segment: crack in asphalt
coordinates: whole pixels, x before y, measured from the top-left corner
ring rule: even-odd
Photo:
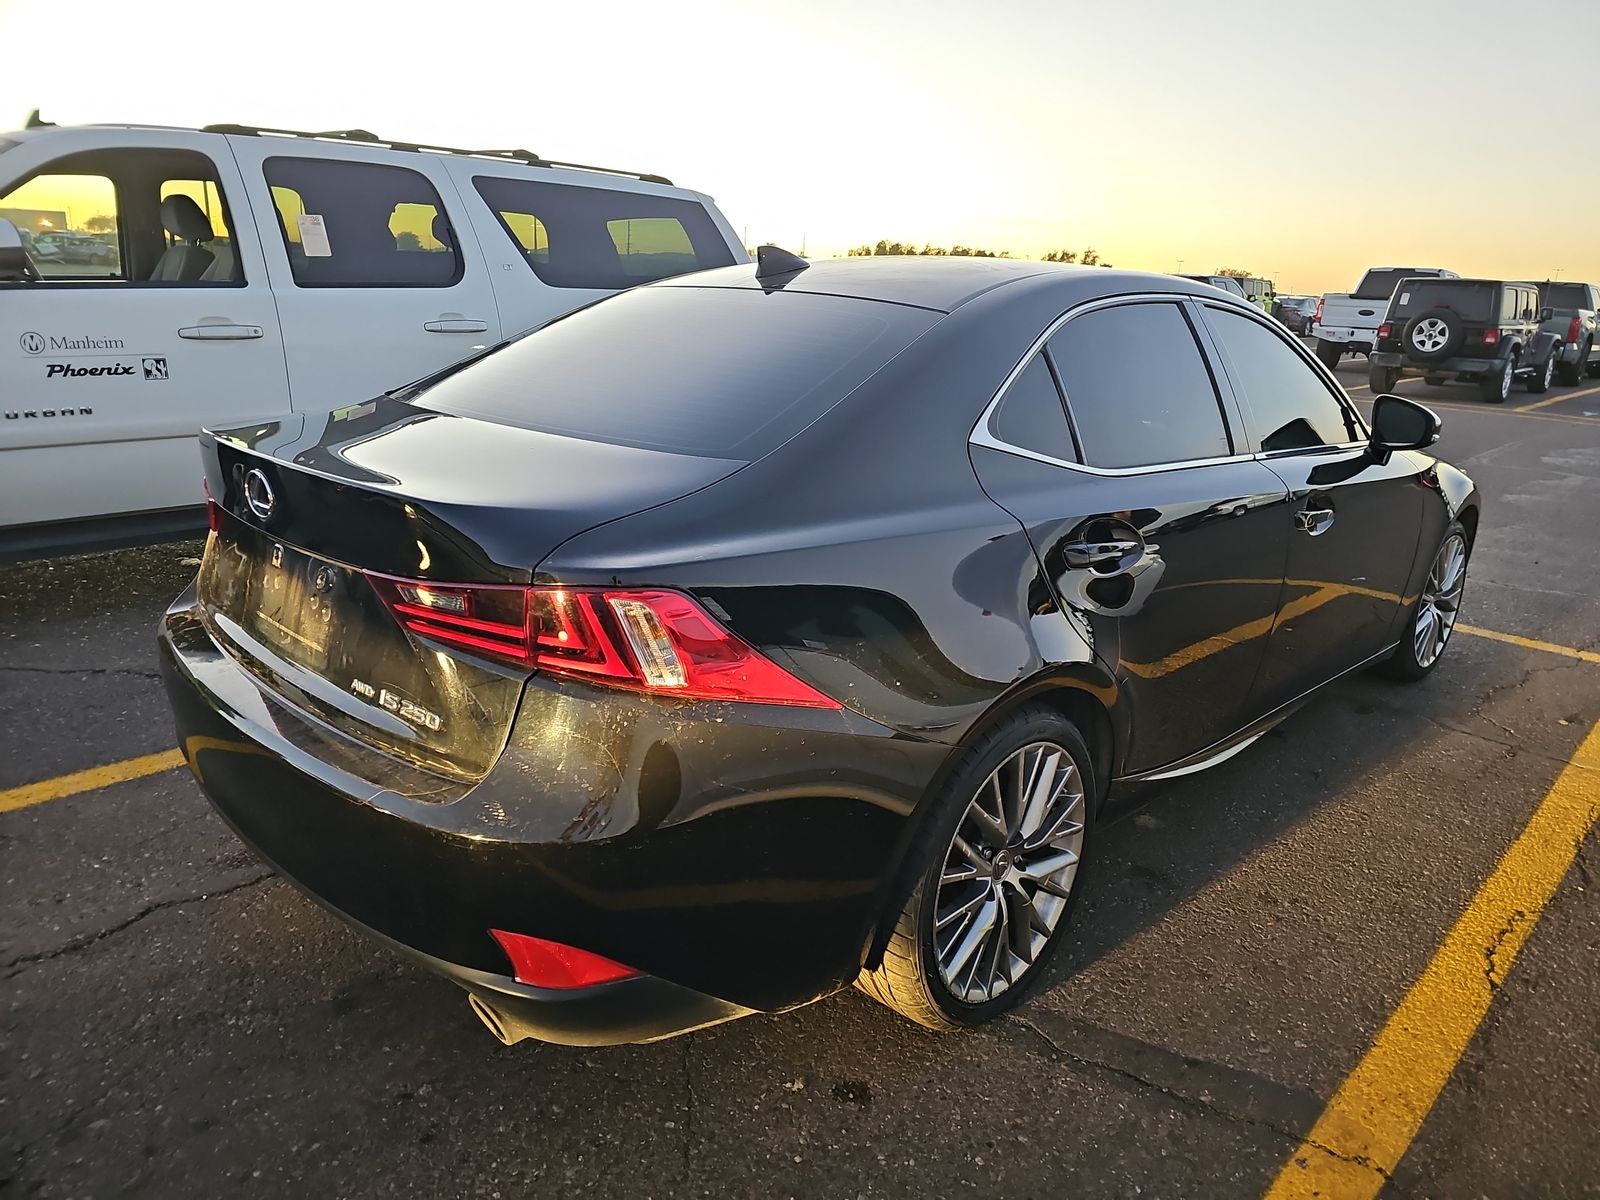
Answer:
[[[1522,924],[1527,921],[1528,916],[1524,909],[1520,908],[1513,910],[1511,917],[1496,933],[1491,943],[1484,948],[1485,968],[1485,975],[1491,994],[1496,993],[1504,981],[1504,974],[1498,968],[1495,957],[1508,937]]]
[[[13,979],[29,966],[80,952],[122,932],[160,911],[179,906],[223,897],[256,885],[276,877],[275,872],[267,871],[225,887],[196,894],[159,901],[145,907],[133,915],[107,928],[91,934],[81,935],[52,950],[34,952],[18,956],[0,964],[0,970],[7,972],[5,980]]]
[[[1440,729],[1523,755],[1539,759],[1561,767],[1576,766],[1586,770],[1596,770],[1585,763],[1574,763],[1570,760],[1529,745],[1521,740],[1509,741],[1492,737],[1480,731],[1467,728],[1442,719],[1421,710],[1379,700],[1369,699],[1362,701],[1389,712],[1418,718]],[[1515,732],[1497,721],[1480,713],[1473,713],[1516,738],[1520,737]]]
[[[681,1037],[680,1041],[682,1046],[681,1061],[685,1098],[685,1107],[683,1123],[682,1154],[687,1180],[692,1180],[693,1134],[695,1114],[695,1097],[690,1057],[692,1042],[689,1037]]]
[[[53,667],[22,665],[0,666],[0,672],[71,676],[105,676],[112,675],[136,677],[159,681],[161,677],[158,671],[135,668],[87,668]]]
[[[1160,1094],[1176,1103],[1206,1114],[1219,1117],[1233,1124],[1263,1129],[1296,1145],[1309,1147],[1337,1159],[1371,1171],[1397,1192],[1404,1193],[1391,1174],[1366,1156],[1345,1154],[1328,1145],[1311,1140],[1308,1136],[1269,1120],[1240,1113],[1201,1097],[1190,1096],[1119,1064],[1089,1057],[1066,1048],[1026,1017],[1013,1015],[1014,1022],[1032,1033],[1059,1057],[1084,1067],[1098,1069]],[[1196,1061],[1169,1049],[1168,1053],[1192,1063]],[[1297,1156],[1294,1161],[1305,1166],[1304,1156]]]

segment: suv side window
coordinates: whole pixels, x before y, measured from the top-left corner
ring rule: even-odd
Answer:
[[[553,287],[616,290],[667,277],[734,263],[734,256],[707,210],[693,201],[622,190],[594,188],[496,176],[474,176],[474,186],[539,280]]]
[[[1105,468],[1130,468],[1229,456],[1233,451],[1218,394],[1187,317],[1175,302],[1144,302],[1094,310],[1067,321],[1048,341],[1049,353],[1059,375],[1085,464]]]
[[[462,258],[442,202],[430,181],[418,171],[384,164],[315,158],[275,157],[266,159],[262,168],[272,195],[294,282],[298,287],[450,287],[462,277]]]
[[[1252,415],[1258,441],[1256,450],[1269,453],[1361,441],[1363,435],[1352,412],[1337,398],[1310,364],[1267,324],[1236,312],[1207,306],[1206,321],[1224,355],[1230,375]]]
[[[1504,287],[1502,291],[1502,298],[1499,319],[1501,324],[1514,323],[1518,318],[1519,303],[1518,299],[1519,290],[1513,287]]]
[[[1036,355],[1012,381],[990,419],[990,432],[1000,441],[1059,460],[1071,462],[1078,461],[1060,394],[1044,353]]]
[[[232,248],[227,208],[212,161],[201,152],[166,148],[113,147],[68,155],[50,163],[0,197],[0,215],[15,224],[44,284],[128,284],[167,287],[223,286],[243,280]],[[184,215],[185,238],[164,227],[162,202],[181,193],[196,204]]]

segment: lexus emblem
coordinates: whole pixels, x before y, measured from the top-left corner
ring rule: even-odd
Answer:
[[[244,495],[247,506],[256,517],[264,521],[270,518],[274,510],[275,496],[272,487],[263,472],[257,467],[247,473],[244,480]]]
[[[46,339],[39,332],[28,331],[21,334],[19,343],[23,351],[30,355],[37,355],[44,352],[46,348]]]

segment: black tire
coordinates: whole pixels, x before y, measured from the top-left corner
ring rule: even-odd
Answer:
[[[1424,362],[1435,361],[1448,357],[1458,349],[1464,338],[1465,326],[1461,316],[1449,309],[1437,307],[1417,314],[1402,327],[1400,338],[1404,353],[1410,358]]]
[[[1452,521],[1446,528],[1437,548],[1424,584],[1405,627],[1399,644],[1392,655],[1374,668],[1381,675],[1402,682],[1412,682],[1422,679],[1436,667],[1448,645],[1463,594],[1470,562],[1471,544],[1460,521]],[[1448,623],[1431,659],[1424,661],[1418,647],[1419,626],[1425,618],[1430,590],[1436,581],[1441,559],[1452,539],[1459,539],[1462,555],[1459,582],[1455,588]],[[1436,619],[1443,620],[1437,600],[1434,600]]]
[[[1320,361],[1331,370],[1335,370],[1343,356],[1344,352],[1344,344],[1329,341],[1322,339],[1317,339],[1315,354]]]
[[[1600,378],[1600,360],[1593,360],[1588,363],[1587,370],[1587,376],[1590,378]]]
[[[1479,386],[1480,398],[1488,403],[1503,404],[1508,399],[1515,368],[1515,358],[1508,356],[1498,368],[1487,373],[1480,379]]]
[[[1429,386],[1442,386],[1448,382],[1448,377],[1440,374],[1425,373],[1423,377],[1425,383]]]
[[[1590,343],[1586,340],[1579,345],[1577,354],[1572,362],[1562,362],[1559,367],[1559,382],[1564,386],[1576,386],[1582,381],[1585,371],[1585,367],[1590,351]]]
[[[1541,367],[1534,368],[1533,373],[1525,377],[1525,386],[1528,393],[1541,394],[1549,391],[1555,372],[1555,355],[1552,353]]]
[[[1080,775],[1082,839],[1079,861],[1088,855],[1101,790],[1088,748],[1077,727],[1053,709],[1029,706],[1003,719],[968,748],[935,797],[926,828],[911,852],[923,859],[923,872],[896,921],[879,967],[862,970],[855,983],[858,989],[904,1016],[931,1029],[945,1031],[980,1025],[1019,1005],[1038,988],[1072,921],[1081,887],[1076,871],[1066,887],[1067,897],[1048,938],[1018,979],[990,999],[974,1003],[956,995],[943,979],[934,938],[941,879],[970,806],[992,774],[1012,756],[1039,742],[1052,743],[1069,756]]]
[[[1369,389],[1374,396],[1392,392],[1399,380],[1401,373],[1399,369],[1373,366],[1369,370]]]

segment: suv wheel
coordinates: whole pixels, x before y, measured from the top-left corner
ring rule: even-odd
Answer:
[[[1402,329],[1400,338],[1404,354],[1411,358],[1424,361],[1443,359],[1455,351],[1463,339],[1464,325],[1460,317],[1453,311],[1442,308],[1433,308],[1415,316]]]
[[[1318,338],[1315,352],[1318,359],[1331,370],[1336,369],[1343,355],[1344,349],[1343,344]]]
[[[1399,369],[1374,366],[1369,369],[1369,388],[1374,396],[1392,392],[1400,377]]]
[[[1551,352],[1542,368],[1536,368],[1533,373],[1526,378],[1525,383],[1527,391],[1537,394],[1546,392],[1550,387],[1555,371],[1556,354]]]
[[[948,1030],[980,1024],[1016,1006],[1040,984],[1045,965],[1061,943],[1079,889],[1075,885],[1098,794],[1091,756],[1077,728],[1052,709],[1028,708],[1005,719],[974,744],[938,794],[922,852],[924,871],[898,918],[880,965],[858,975],[858,989],[929,1029]]]
[[[1448,382],[1448,377],[1444,375],[1435,373],[1425,373],[1423,377],[1425,383],[1429,386],[1441,386]]]
[[[1574,386],[1580,383],[1583,377],[1591,346],[1587,340],[1579,344],[1578,351],[1572,362],[1561,362],[1559,370],[1559,378],[1562,385],[1567,386]]]
[[[1498,368],[1484,375],[1479,384],[1481,398],[1487,402],[1497,404],[1504,403],[1510,394],[1515,368],[1515,360],[1507,355]]]

